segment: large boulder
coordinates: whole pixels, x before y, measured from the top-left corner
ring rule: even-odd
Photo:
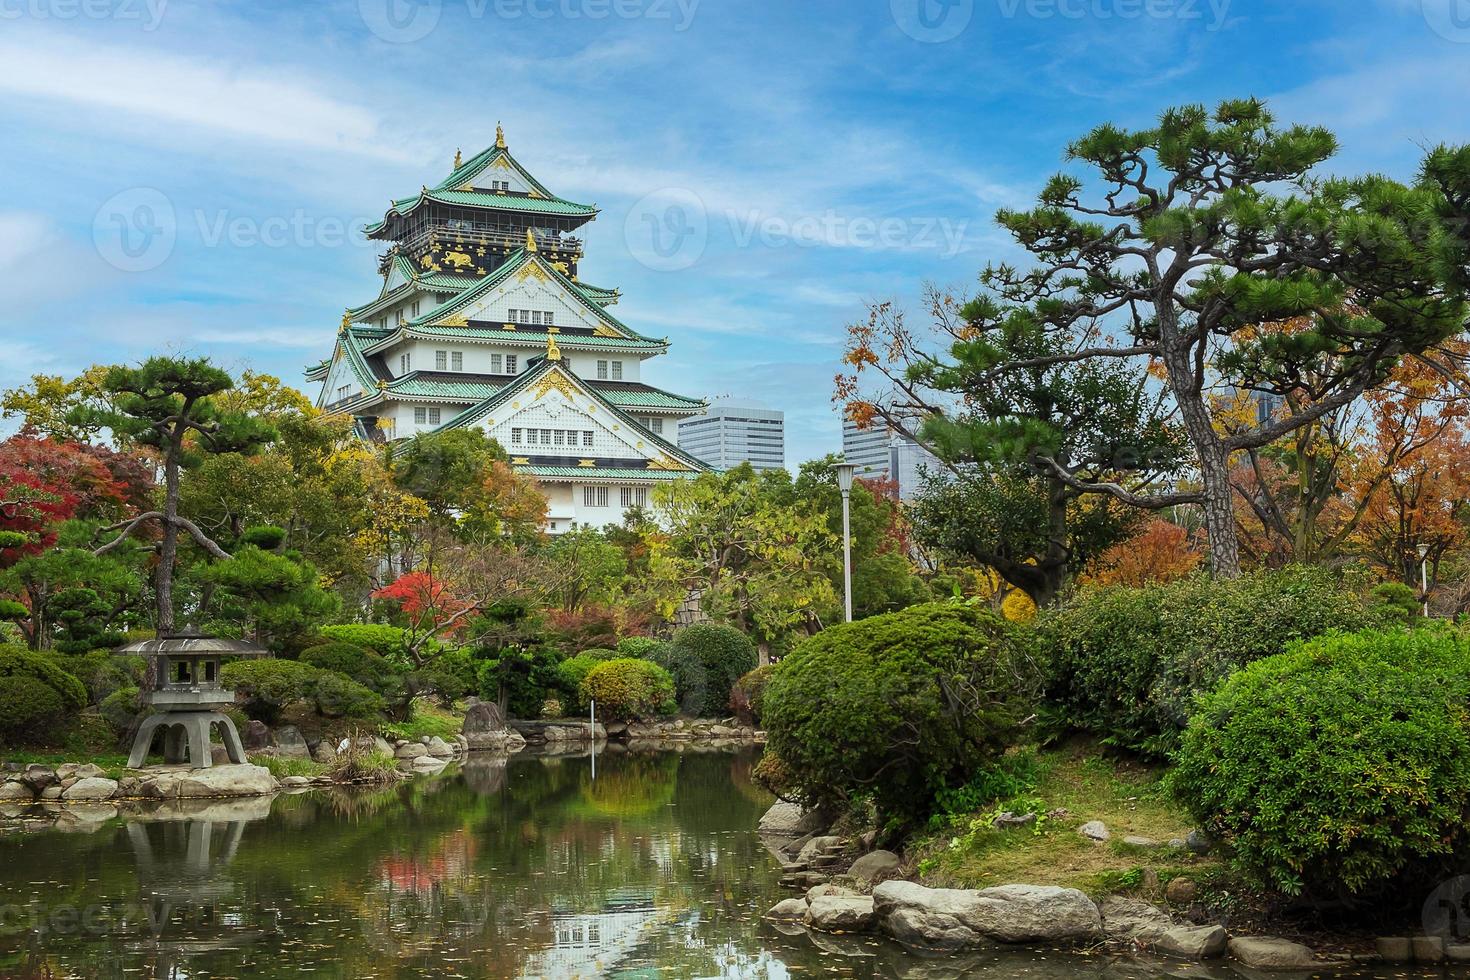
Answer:
[[[141,776],[140,795],[153,798],[240,797],[275,793],[278,788],[278,783],[267,768],[247,764],[218,766],[205,769],[183,770],[168,770]]]
[[[280,757],[307,760],[311,758],[308,744],[297,727],[292,724],[278,727],[273,733],[275,754]]]
[[[428,747],[421,743],[413,742],[405,742],[397,747],[394,753],[397,759],[407,761],[415,760],[429,755]]]
[[[887,881],[874,889],[875,913],[884,930],[906,944],[938,948],[975,947],[993,943],[1062,943],[1094,941],[1102,936],[1102,919],[1098,907],[1081,891],[1051,886],[1007,885],[982,890],[932,889],[907,881]]]
[[[829,847],[837,846],[843,844],[843,837],[831,835],[823,835],[810,838],[802,847],[796,856],[796,862],[805,864],[809,863]]]
[[[499,748],[505,744],[507,728],[504,717],[497,704],[490,702],[478,702],[468,707],[462,726],[462,732],[472,749]]]
[[[808,811],[796,804],[778,800],[762,817],[758,826],[759,832],[764,835],[795,838],[804,836],[819,828],[822,822],[816,811]]]
[[[1321,966],[1316,959],[1313,951],[1307,946],[1276,937],[1239,937],[1229,940],[1228,947],[1231,956],[1246,966],[1257,970],[1290,972],[1314,970]]]
[[[765,917],[769,919],[793,921],[799,921],[805,918],[808,908],[808,902],[801,898],[784,899],[767,912]]]
[[[902,861],[897,854],[886,850],[875,850],[858,858],[848,870],[848,876],[855,880],[864,884],[874,884],[894,878],[902,873]]]
[[[61,793],[61,799],[65,801],[76,800],[91,801],[108,800],[115,796],[118,790],[118,782],[101,776],[86,776],[77,779]]]
[[[1195,960],[1216,958],[1224,954],[1227,947],[1228,935],[1225,929],[1218,925],[1197,926],[1181,925],[1170,929],[1154,943],[1154,950],[1162,955]]]
[[[1129,941],[1151,946],[1175,926],[1172,918],[1156,907],[1144,902],[1119,896],[1110,896],[1103,901],[1101,908],[1105,933],[1109,939]]]
[[[827,932],[866,932],[871,930],[875,922],[874,899],[870,896],[821,896],[810,901],[804,921],[809,927]]]
[[[243,746],[248,751],[258,751],[270,747],[272,743],[272,737],[270,729],[265,723],[259,720],[249,720],[240,734]]]
[[[35,798],[35,792],[25,783],[17,780],[0,783],[0,801],[13,802],[28,802]]]
[[[429,755],[438,759],[449,759],[453,757],[455,753],[453,748],[439,736],[432,736],[426,744],[426,747]]]

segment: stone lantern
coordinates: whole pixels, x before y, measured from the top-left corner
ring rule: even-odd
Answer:
[[[222,658],[263,657],[267,652],[244,641],[197,635],[176,635],[138,642],[119,649],[118,654],[148,657],[155,665],[156,689],[145,692],[144,700],[158,711],[143,720],[134,739],[127,767],[138,768],[145,763],[157,729],[164,729],[163,750],[166,764],[188,763],[193,769],[211,767],[211,734],[213,726],[220,725],[222,741],[231,763],[244,764],[247,760],[237,729],[222,709],[234,703],[234,691],[221,687],[219,679]]]

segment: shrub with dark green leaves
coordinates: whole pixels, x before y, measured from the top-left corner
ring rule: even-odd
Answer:
[[[373,691],[340,673],[321,669],[310,683],[310,697],[317,713],[325,718],[350,718],[363,719],[372,717],[382,710],[384,705],[383,699]]]
[[[614,721],[651,719],[672,714],[675,709],[674,682],[667,672],[652,662],[633,657],[600,662],[588,672],[581,685],[580,694],[583,702],[595,701],[599,717]]]
[[[54,736],[74,722],[77,714],[87,703],[86,689],[78,679],[63,670],[47,656],[12,646],[0,646],[0,735],[7,741],[42,740]]]
[[[100,715],[108,725],[115,735],[120,736],[127,732],[132,723],[144,709],[139,688],[135,687],[124,687],[115,690],[109,694],[100,702],[98,710]]]
[[[1027,632],[976,606],[953,602],[922,605],[830,628],[801,642],[772,674],[763,694],[762,718],[769,737],[768,751],[776,754],[792,782],[794,795],[806,804],[843,808],[861,797],[871,797],[884,818],[906,826],[927,817],[939,792],[968,783],[977,769],[991,764],[1019,737],[1022,719],[1032,712],[1042,679]]]
[[[708,691],[707,673],[699,655],[691,649],[665,644],[654,650],[649,661],[657,665],[670,675],[675,685],[676,710],[684,715],[695,716],[703,715]]]
[[[611,657],[596,656],[593,651],[588,651],[563,661],[556,667],[559,680],[560,698],[565,709],[581,714],[586,711],[587,705],[581,694],[581,684],[594,667],[611,659],[617,659],[616,654]]]
[[[767,664],[749,672],[736,681],[731,690],[730,709],[741,723],[758,728],[761,724],[764,693],[776,665]]]
[[[560,680],[557,670],[560,660],[551,647],[504,647],[478,663],[477,682],[481,698],[503,704],[510,718],[529,719],[540,718],[545,702],[558,696]]]
[[[1243,872],[1288,894],[1327,899],[1372,895],[1392,885],[1396,893],[1422,895],[1420,888],[1470,860],[1470,686],[1470,643],[1458,632],[1445,628],[1326,635],[1245,667],[1204,698],[1183,737],[1169,785],[1206,831],[1230,849]]]
[[[29,618],[31,610],[23,604],[14,600],[0,598],[0,620],[23,620]]]
[[[314,682],[320,671],[309,664],[290,660],[266,658],[255,660],[240,660],[226,664],[221,670],[220,677],[223,686],[234,689],[244,711],[252,719],[274,724],[288,705],[306,700],[311,696]]]
[[[688,651],[696,657],[704,672],[704,693],[703,700],[696,713],[709,717],[724,715],[729,709],[730,692],[736,680],[756,667],[759,660],[755,646],[748,636],[734,627],[718,624],[696,624],[680,630],[673,636],[672,647],[676,650]]]
[[[133,656],[121,657],[108,650],[94,650],[83,654],[56,657],[58,664],[66,671],[79,679],[86,687],[89,704],[100,704],[114,692],[122,688],[137,687],[141,684],[146,668],[145,658]]]
[[[1097,735],[1105,744],[1159,757],[1173,750],[1199,696],[1244,664],[1282,652],[1290,643],[1336,629],[1355,630],[1383,622],[1382,615],[1341,584],[1330,570],[1298,567],[1218,581],[1203,576],[1142,588],[1110,587],[1090,590],[1038,619],[1037,627],[1050,672],[1048,695],[1065,727]]]

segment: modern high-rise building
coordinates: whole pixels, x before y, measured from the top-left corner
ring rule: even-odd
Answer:
[[[714,402],[704,414],[683,419],[678,426],[678,447],[718,470],[726,470],[748,461],[756,471],[785,468],[784,439],[784,412],[745,402],[723,400]]]
[[[860,428],[852,421],[845,419],[843,427],[843,455],[847,461],[857,466],[856,477],[869,480],[890,479],[896,483],[899,499],[910,500],[920,491],[925,474],[942,474],[947,472],[935,456],[916,442],[878,422],[866,429]]]
[[[485,431],[506,449],[516,470],[535,478],[550,502],[547,529],[556,534],[580,523],[598,526],[617,521],[629,507],[646,505],[653,485],[702,473],[709,467],[671,442],[677,421],[705,410],[705,401],[658,389],[640,379],[643,363],[668,351],[669,340],[644,336],[609,312],[620,292],[581,280],[582,242],[575,232],[597,215],[596,208],[560,198],[535,179],[510,153],[499,129],[495,145],[466,160],[456,154],[449,176],[392,204],[382,220],[366,228],[367,237],[384,244],[377,297],[344,314],[331,356],[307,369],[307,378],[322,385],[316,404],[326,412],[351,415],[362,438],[395,443],[419,433],[474,427]]]

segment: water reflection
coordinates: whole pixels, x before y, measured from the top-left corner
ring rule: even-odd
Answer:
[[[840,976],[925,978],[1234,976],[1227,972],[1053,953],[924,958],[860,937],[818,936],[764,922],[760,914],[780,899],[779,868],[752,831],[769,800],[749,779],[755,756],[747,751],[686,751],[600,754],[594,772],[586,755],[473,759],[445,775],[367,792],[321,792],[189,807],[162,807],[88,823],[89,834],[53,831],[0,836],[0,977],[296,977],[662,977],[783,978],[817,972]],[[26,816],[32,825],[46,812],[37,806]]]

